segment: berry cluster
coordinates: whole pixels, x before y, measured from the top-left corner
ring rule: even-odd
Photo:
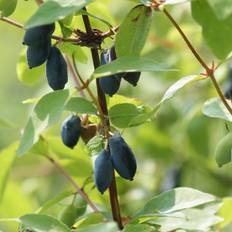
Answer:
[[[112,180],[113,174],[113,169],[115,169],[120,176],[128,180],[133,180],[134,176],[136,172],[137,166],[135,157],[132,151],[120,134],[114,134],[109,140],[109,147],[101,151],[95,161],[94,170],[95,184],[98,190],[102,193],[104,193],[106,189],[110,186]]]
[[[128,180],[133,180],[137,168],[136,161],[135,157],[132,151],[120,134],[116,133],[109,140],[109,145],[107,149],[103,149],[98,155],[95,161],[94,170],[95,184],[98,190],[102,193],[108,188],[111,183],[113,175],[114,168],[120,176]],[[63,143],[68,147],[73,149],[78,142],[81,135],[81,119],[77,116],[73,115],[65,120],[63,124],[62,123],[61,135]]]
[[[51,39],[53,33],[55,29],[55,24],[44,25],[28,29],[24,35],[23,44],[28,46],[27,51],[27,60],[29,68],[33,68],[41,65],[46,62],[46,74],[48,83],[50,87],[54,90],[64,89],[64,87],[68,80],[67,64],[59,49],[55,46],[52,46]]]

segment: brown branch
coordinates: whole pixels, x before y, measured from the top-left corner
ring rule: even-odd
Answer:
[[[56,160],[49,156],[46,156],[46,157],[56,168],[73,186],[75,189],[80,195],[87,203],[93,210],[93,211],[98,213],[100,212],[93,202],[92,202],[88,196],[84,191],[74,180],[67,172]]]
[[[119,201],[118,203],[117,189],[114,171],[113,172],[113,179],[109,188],[110,199],[112,215],[113,219],[117,222],[119,229],[123,229],[123,227],[120,210]],[[105,136],[108,137],[109,135],[110,127],[110,123],[108,117],[108,112],[105,94],[103,92],[100,87],[99,83],[99,79],[97,79],[96,82],[98,97],[98,101],[102,111],[105,116],[102,120],[103,125],[106,131],[105,132]],[[91,50],[92,58],[94,66],[95,69],[100,66],[100,62],[97,48],[92,48]],[[91,36],[93,32],[91,26],[89,18],[87,15],[82,15],[82,17],[86,30],[86,32]],[[86,8],[83,9],[86,10]]]
[[[204,69],[205,69],[207,76],[209,76],[220,98],[223,103],[231,115],[232,115],[232,109],[225,98],[218,84],[214,75],[214,69],[210,68],[206,63],[195,49],[188,38],[187,37],[176,21],[174,19],[165,8],[163,11],[164,13],[172,23],[180,34],[191,51],[192,53]]]

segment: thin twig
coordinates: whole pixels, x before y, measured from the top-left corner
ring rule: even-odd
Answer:
[[[83,45],[83,42],[80,37],[74,38],[65,38],[60,36],[54,35],[53,34],[51,38],[57,41],[62,42],[67,42],[72,43],[76,45]],[[9,24],[25,30],[24,25],[9,18],[5,17],[0,17],[0,20],[5,22]],[[104,39],[113,35],[115,35],[116,31],[120,28],[117,27],[115,27],[105,32],[103,32],[99,35],[103,38],[101,39]]]
[[[93,210],[95,212],[100,212],[93,202],[92,202],[88,196],[84,191],[74,180],[67,172],[56,160],[49,156],[46,156],[47,159],[56,167],[59,172],[63,174],[63,175],[73,186],[80,195],[88,204]]]
[[[214,69],[210,68],[202,58],[193,46],[190,41],[185,34],[178,24],[174,19],[165,8],[163,11],[164,13],[172,23],[180,34],[195,57],[205,70],[207,75],[209,76],[220,98],[223,103],[231,115],[232,115],[232,109],[225,98],[218,84],[214,75]]]
[[[70,71],[72,75],[72,76],[77,88],[78,88],[81,96],[84,97],[85,97],[85,94],[82,88],[81,83],[80,83],[77,75],[67,55],[66,56],[66,61]]]
[[[0,21],[1,20],[7,23],[17,27],[21,29],[25,28],[24,27],[24,25],[17,22],[13,20],[6,17],[0,17]]]

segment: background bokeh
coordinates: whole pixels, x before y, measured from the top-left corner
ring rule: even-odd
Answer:
[[[231,164],[221,168],[217,167],[214,157],[215,147],[220,138],[228,132],[226,128],[230,126],[219,120],[208,118],[202,114],[201,109],[203,104],[207,99],[217,95],[209,80],[205,80],[184,88],[176,97],[164,104],[154,120],[138,127],[124,130],[124,136],[136,155],[138,164],[138,171],[134,181],[129,182],[117,177],[118,188],[123,215],[131,215],[142,207],[146,201],[156,194],[176,186],[189,186],[222,197],[232,195],[232,179]],[[0,121],[0,150],[19,140],[21,132],[25,125],[33,105],[21,103],[26,99],[35,98],[51,91],[47,86],[45,74],[34,85],[25,85],[17,79],[16,68],[23,45],[22,44],[23,30],[19,29],[0,21]],[[157,12],[152,16],[154,17],[147,43],[142,54],[179,70],[178,72],[162,73],[143,73],[138,86],[134,88],[123,81],[119,94],[139,99],[148,105],[155,106],[159,101],[167,88],[180,78],[188,75],[202,73],[202,69],[192,55],[176,31],[162,14]],[[49,199],[66,190],[72,189],[66,181],[45,158],[34,155],[27,155],[16,159],[10,173],[4,196],[0,204],[0,218],[17,217],[26,213],[33,212]],[[49,130],[45,135],[51,144],[54,155],[58,156],[61,163],[78,182],[81,186],[85,179],[92,175],[91,158],[82,142],[72,151],[62,146],[59,134],[62,119],[59,124]],[[187,34],[197,49],[207,61],[216,60],[202,38],[201,29],[192,19],[189,3],[170,9],[172,14]],[[106,0],[100,0],[89,6],[89,12],[108,20],[114,25],[118,25],[134,4],[123,0],[114,1]],[[19,1],[16,12],[10,17],[24,24],[37,7],[33,0]],[[109,207],[108,194],[100,195],[91,182],[85,187],[91,198],[103,207]],[[223,87],[227,76],[227,66],[226,64],[216,71],[217,78]],[[78,63],[83,76],[87,78],[92,70],[91,61],[86,64]],[[15,231],[16,224],[9,223],[5,224],[1,223],[0,229],[7,232]],[[92,24],[105,30],[108,28],[92,19]],[[51,208],[51,214],[58,215],[59,207]],[[113,41],[109,40],[102,46],[109,47]],[[76,17],[76,24],[81,25],[80,19]],[[73,85],[70,77],[69,86]],[[89,57],[89,52],[83,50]],[[95,88],[92,83],[91,89]],[[8,122],[6,127],[4,121]],[[63,118],[67,117],[64,113]]]

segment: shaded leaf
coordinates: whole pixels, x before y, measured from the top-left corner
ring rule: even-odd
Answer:
[[[197,21],[197,23],[201,25],[202,29],[202,33],[204,38],[214,54],[220,59],[224,59],[229,54],[232,49],[231,36],[232,38],[232,28],[227,25],[231,25],[232,21],[232,15],[229,16],[222,20],[218,19],[218,18],[215,14],[215,12],[208,2],[210,2],[206,0],[195,0],[191,2],[192,6],[192,14],[193,18]],[[222,13],[218,12],[217,15]],[[216,1],[219,2],[221,1]]]
[[[225,19],[231,15],[232,13],[232,8],[231,1],[229,0],[219,0],[221,1],[215,0],[208,0],[209,5],[211,6],[215,14],[219,20],[221,20]]]
[[[139,112],[136,106],[132,104],[127,103],[123,103],[121,104],[117,104],[110,108],[109,113],[110,120],[114,126],[121,128],[125,128],[128,127],[128,126],[132,120],[134,118],[139,115]]]
[[[227,134],[225,137],[221,139],[217,145],[216,150],[216,161],[219,167],[220,167],[226,164],[231,162],[232,160],[232,133]]]
[[[15,11],[17,3],[17,0],[0,0],[0,7],[1,15],[7,17],[11,15]]]

